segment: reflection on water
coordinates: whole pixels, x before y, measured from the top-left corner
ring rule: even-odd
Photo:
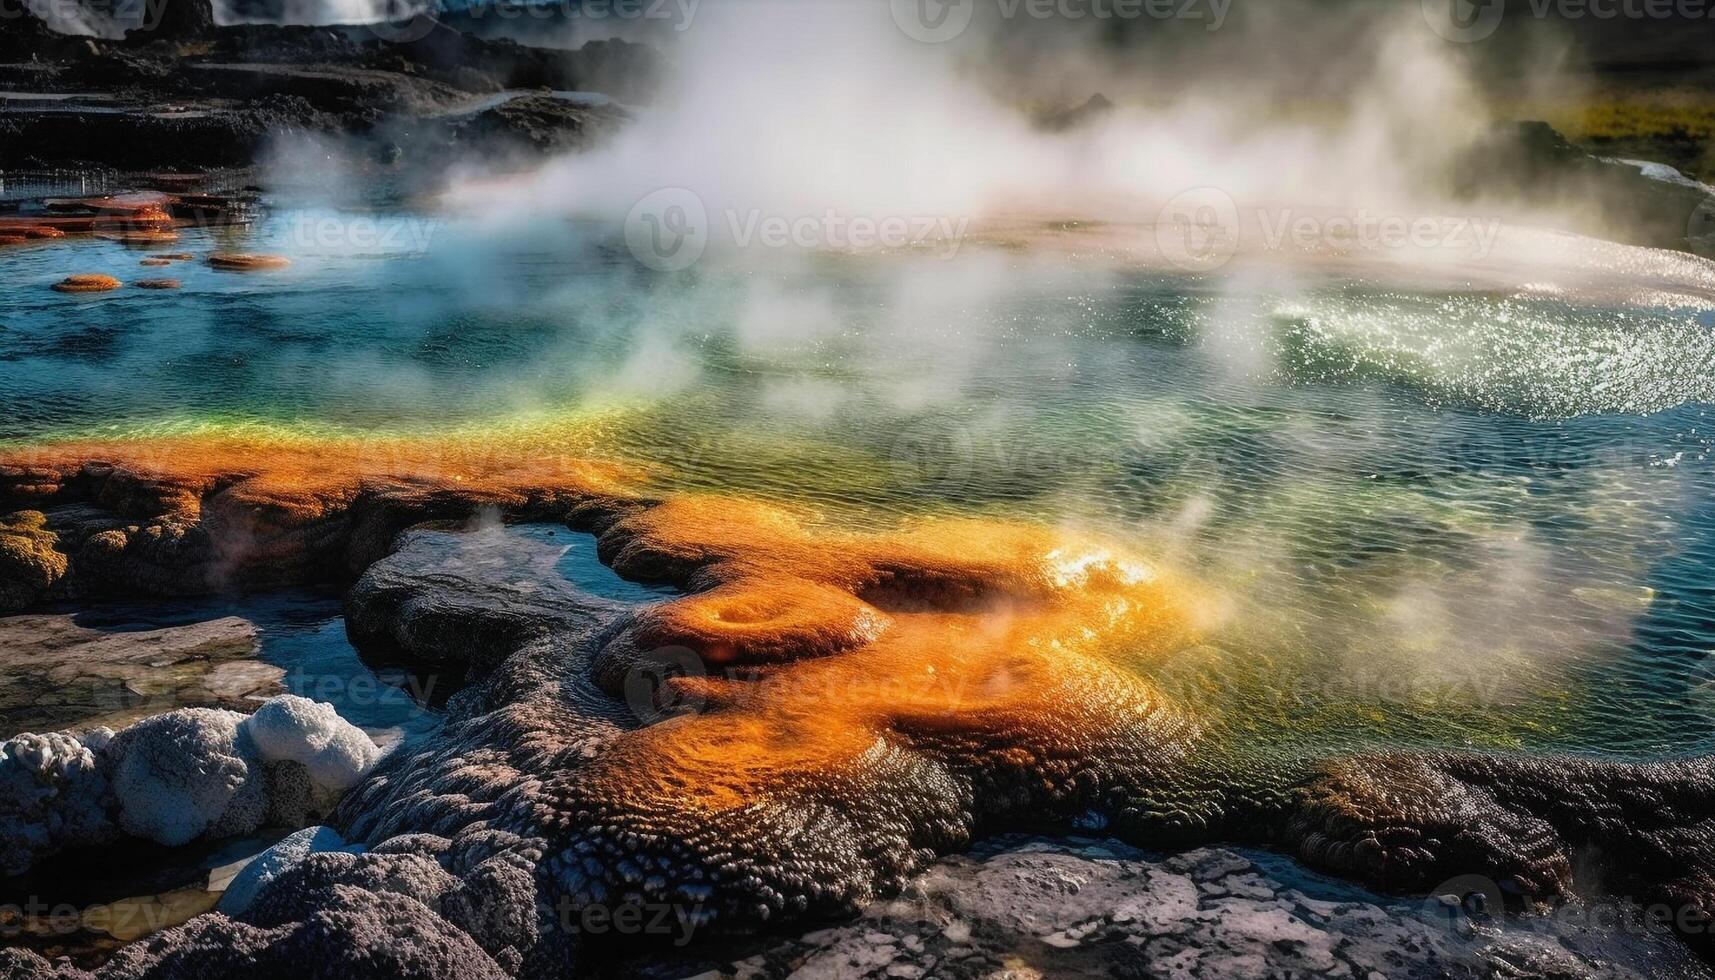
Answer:
[[[339,595],[329,592],[289,591],[247,596],[188,600],[130,600],[64,608],[0,619],[0,738],[24,731],[49,731],[105,725],[116,729],[144,717],[190,705],[248,711],[267,698],[286,692],[332,704],[342,717],[363,729],[383,746],[430,731],[439,723],[439,708],[459,688],[459,679],[399,666],[366,664],[348,639]],[[479,527],[444,536],[449,560],[493,562],[517,588],[552,590],[567,586],[628,605],[655,602],[679,593],[673,588],[627,582],[598,560],[594,536],[553,524]]]
[[[485,532],[504,534],[510,543],[506,551],[513,555],[530,551],[530,545],[540,546],[542,551],[553,557],[553,571],[576,589],[598,596],[628,604],[643,604],[661,601],[683,593],[671,586],[635,583],[623,578],[601,562],[596,553],[596,538],[590,534],[570,531],[564,527],[546,524],[521,524]]]
[[[53,678],[67,689],[87,684],[94,697],[58,699],[42,705],[40,692],[34,712],[21,707],[5,712],[9,735],[18,730],[49,730],[105,724],[117,728],[132,720],[187,705],[216,706],[248,711],[260,700],[284,692],[332,703],[341,716],[364,729],[383,744],[430,730],[438,717],[419,702],[431,694],[402,672],[370,672],[346,638],[341,599],[334,593],[285,592],[251,596],[189,600],[126,600],[0,621],[0,626],[27,619],[28,636],[14,637],[5,653],[16,654],[21,643],[42,638],[47,631],[36,619],[63,617],[84,636],[99,638],[73,646],[77,661],[65,665],[77,673]],[[109,665],[134,661],[141,670],[117,672]],[[8,668],[26,676],[34,668],[26,661]],[[170,660],[173,683],[162,682]]]
[[[949,262],[921,256],[715,255],[678,276],[640,271],[607,230],[559,221],[498,231],[458,219],[369,212],[356,226],[329,211],[279,212],[244,245],[292,255],[291,270],[250,278],[182,264],[183,292],[67,300],[44,287],[70,271],[136,276],[136,253],[103,242],[20,249],[3,257],[13,288],[0,303],[1,439],[243,428],[285,439],[451,430],[479,445],[510,438],[553,452],[617,456],[654,465],[662,488],[746,493],[810,504],[829,521],[874,526],[926,511],[970,510],[1095,530],[1185,569],[1225,594],[1227,617],[1199,647],[1133,664],[1242,739],[1291,745],[1427,743],[1656,756],[1715,749],[1709,659],[1715,640],[1708,403],[1715,399],[1715,343],[1701,264],[1677,282],[1678,266],[1617,254],[1598,289],[1578,288],[1590,271],[1539,269],[1518,289],[1299,267],[1190,277],[1103,259],[971,247]],[[194,230],[174,250],[203,252],[217,240]]]

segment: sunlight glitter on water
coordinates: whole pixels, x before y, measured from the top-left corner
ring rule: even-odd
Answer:
[[[245,432],[260,444],[450,436],[464,444],[639,461],[663,489],[731,492],[808,504],[834,523],[877,528],[918,513],[979,512],[1092,530],[1214,584],[1233,610],[1205,646],[1138,668],[1248,737],[1362,744],[1469,744],[1659,755],[1715,744],[1703,674],[1715,637],[1707,543],[1714,521],[1706,470],[1715,356],[1706,322],[1707,262],[1614,246],[1535,262],[1537,289],[1507,292],[1402,272],[1398,284],[1332,267],[1188,276],[1124,263],[971,248],[951,262],[912,256],[719,258],[678,277],[640,271],[601,229],[563,223],[503,232],[448,222],[417,252],[300,251],[288,273],[252,278],[188,270],[183,293],[69,303],[45,290],[12,290],[0,305],[0,397],[16,407],[0,437],[25,442],[68,433]],[[135,252],[82,242],[8,255],[22,282],[135,263]]]

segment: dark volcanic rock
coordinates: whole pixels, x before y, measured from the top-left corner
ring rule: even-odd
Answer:
[[[1557,916],[1517,917],[1472,913],[1447,901],[1390,899],[1310,873],[1275,855],[1226,849],[1200,849],[1164,858],[1110,841],[1004,838],[981,843],[969,855],[943,859],[905,886],[897,898],[867,908],[855,922],[712,953],[680,952],[675,959],[627,961],[604,973],[666,978],[710,969],[724,976],[823,978],[979,978],[999,976],[1196,978],[1345,976],[1395,978],[1557,976],[1595,978],[1704,977],[1708,972],[1661,929],[1586,928],[1587,909],[1564,908]]]
[[[1092,830],[1161,848],[1251,841],[1390,890],[1488,896],[1490,908],[1564,903],[1577,894],[1614,905],[1630,898],[1663,908],[1694,943],[1715,904],[1715,764],[1707,759],[1644,765],[1551,758],[1399,753],[1327,759],[1247,756],[1186,719],[1168,701],[1113,670],[1086,675],[1071,653],[1055,659],[1056,673],[1034,673],[1026,652],[1005,648],[1005,701],[993,707],[931,701],[923,712],[895,708],[921,688],[889,686],[888,667],[868,658],[924,608],[942,610],[915,623],[955,620],[977,595],[1036,595],[1035,566],[956,538],[957,549],[912,536],[829,536],[767,505],[717,498],[628,496],[586,467],[496,461],[449,487],[391,478],[371,467],[349,484],[322,453],[308,483],[284,451],[271,472],[235,475],[212,456],[181,477],[40,454],[0,466],[0,493],[45,507],[56,552],[70,553],[67,580],[167,589],[314,578],[368,566],[349,601],[353,638],[393,659],[468,674],[438,733],[400,747],[346,794],[329,821],[346,839],[381,852],[429,855],[482,902],[439,891],[440,914],[458,925],[423,969],[487,968],[470,947],[520,976],[556,976],[623,955],[630,937],[578,928],[589,911],[676,909],[706,940],[852,915],[903,888],[936,858],[1002,830]],[[564,520],[599,533],[599,554],[622,574],[669,581],[696,594],[639,609],[619,607],[440,532],[393,533],[416,518],[465,516],[484,503],[504,514]],[[246,928],[206,923],[161,936],[146,955],[157,974],[278,963],[352,873],[371,892],[373,867],[328,858],[328,878]],[[1286,944],[1258,967],[1315,961],[1331,942],[1284,923],[1268,939]],[[985,543],[1046,547],[1031,531],[981,524]],[[238,961],[200,943],[207,928],[249,951]],[[357,941],[376,927],[353,925],[350,933],[315,932],[318,941]],[[1122,964],[1106,946],[1067,967]],[[1057,923],[1043,942],[1086,942]],[[1539,947],[1521,962],[1547,964],[1563,953]],[[398,900],[435,912],[418,891]]]
[[[134,170],[224,167],[252,164],[270,138],[295,132],[378,138],[400,144],[411,163],[444,162],[450,150],[504,156],[583,148],[624,119],[619,111],[535,98],[484,112],[475,96],[522,89],[601,91],[625,101],[647,100],[665,67],[653,49],[620,41],[593,43],[575,51],[536,49],[512,41],[475,39],[436,24],[425,37],[393,43],[360,29],[256,26],[215,27],[207,0],[168,0],[160,24],[132,31],[121,42],[56,35],[33,17],[0,18],[0,61],[0,84],[28,90],[101,92],[115,100],[95,107],[72,101],[46,108],[0,107],[0,168],[98,166]]]
[[[315,109],[307,100],[289,96],[269,96],[237,104],[205,105],[186,104],[181,110],[144,108],[118,113],[86,114],[74,111],[0,112],[0,167],[53,168],[73,163],[131,170],[237,167],[249,165],[272,137],[303,131],[340,131],[338,119]]]
[[[1473,201],[1526,202],[1552,212],[1586,215],[1597,224],[1603,237],[1639,245],[1696,251],[1710,246],[1693,240],[1715,229],[1715,201],[1708,189],[1693,182],[1657,179],[1644,173],[1638,165],[1595,156],[1577,148],[1544,122],[1522,122],[1499,126],[1463,154],[1453,170],[1454,192]]]
[[[55,58],[79,42],[53,31],[22,2],[7,8],[6,16],[0,17],[0,57],[25,61]]]
[[[157,23],[145,26],[143,30],[159,40],[186,41],[202,39],[213,33],[216,27],[212,3],[207,0],[155,0],[160,5]]]
[[[573,51],[532,47],[507,39],[482,39],[439,25],[424,37],[394,47],[400,56],[429,73],[476,69],[490,76],[504,88],[603,92],[622,102],[647,102],[653,97],[668,68],[655,48],[618,39],[593,41]]]
[[[1424,755],[1397,753],[1331,761],[1301,789],[1283,835],[1307,863],[1408,893],[1436,889],[1446,882],[1476,876],[1492,881],[1496,899],[1530,902],[1591,890],[1629,896],[1669,911],[1688,941],[1708,955],[1715,902],[1710,868],[1702,862],[1715,828],[1715,758],[1641,764],[1446,753]]]
[[[152,629],[107,629],[100,625],[85,625],[76,613],[50,612],[0,617],[0,734],[95,726],[119,727],[146,716],[181,706],[243,709],[282,691],[283,669],[256,661],[257,625],[235,616]]]
[[[106,980],[130,980],[147,977],[287,977],[318,976],[357,980],[501,980],[508,975],[477,944],[417,900],[398,894],[345,886],[316,895],[321,901],[314,912],[274,928],[260,928],[213,913],[125,948],[94,975]],[[69,969],[53,975],[70,978],[90,975]]]
[[[1124,977],[1202,980],[1247,977],[1515,978],[1548,976],[1602,980],[1706,978],[1710,972],[1636,910],[1564,906],[1551,915],[1511,916],[1465,909],[1451,900],[1394,900],[1314,874],[1274,855],[1216,847],[1162,857],[1113,841],[1006,837],[980,843],[967,855],[944,858],[907,883],[896,898],[868,906],[854,922],[728,944],[702,942],[693,907],[636,917],[648,951],[579,958],[578,976],[672,978],[692,976],[848,980],[852,978]],[[418,835],[363,855],[329,853],[310,856],[275,880],[237,921],[211,914],[125,951],[95,976],[110,980],[219,968],[251,975],[289,973],[293,957],[312,953],[360,977],[383,968],[411,976],[461,978],[516,972],[539,927],[526,875],[502,852]],[[8,976],[75,978],[28,954],[15,952],[0,961]],[[377,942],[374,968],[352,960],[354,942]]]
[[[529,96],[510,100],[499,106],[466,118],[451,127],[452,138],[458,144],[491,156],[513,154],[563,152],[590,145],[619,130],[630,117],[626,111],[614,106],[580,104],[549,96]]]
[[[208,96],[249,100],[279,98],[296,100],[348,123],[377,120],[388,115],[424,116],[447,111],[468,100],[468,95],[443,84],[401,73],[328,64],[271,64],[207,62],[185,66],[185,79]]]
[[[476,533],[421,528],[404,533],[394,554],[372,565],[347,595],[347,629],[354,643],[369,656],[392,654],[419,667],[456,668],[469,682],[481,679],[529,642],[600,619],[616,620],[625,609],[577,591],[551,567],[557,551],[540,562],[532,560],[519,540],[495,531]]]

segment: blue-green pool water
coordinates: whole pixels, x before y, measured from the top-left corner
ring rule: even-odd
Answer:
[[[250,233],[189,231],[171,252],[234,248],[288,253],[291,269],[255,277],[215,271],[196,261],[146,273],[182,278],[182,291],[67,298],[46,287],[67,273],[104,272],[135,281],[141,253],[100,241],[33,246],[0,254],[0,439],[15,443],[68,437],[239,429],[309,438],[369,434],[537,432],[559,449],[654,463],[664,488],[750,493],[815,506],[830,520],[872,526],[920,513],[984,512],[1096,531],[1201,578],[1225,596],[1227,615],[1203,645],[1135,667],[1247,737],[1288,743],[1469,745],[1650,757],[1715,749],[1715,486],[1710,479],[1710,401],[1715,398],[1715,301],[1702,266],[1670,283],[1648,265],[1560,274],[1561,285],[1313,267],[1190,274],[1102,257],[971,245],[954,255],[712,255],[685,273],[655,273],[636,264],[612,229],[556,219],[503,227],[426,213],[284,210]]]

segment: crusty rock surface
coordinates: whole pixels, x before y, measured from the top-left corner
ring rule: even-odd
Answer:
[[[394,643],[417,635],[431,659],[445,659],[448,649],[485,650],[479,636],[503,635],[523,641],[518,653],[496,665],[489,650],[440,739],[394,758],[344,802],[339,818],[354,837],[374,842],[420,829],[451,837],[498,828],[526,840],[541,903],[661,905],[696,908],[709,930],[852,911],[893,890],[929,853],[961,846],[981,826],[1004,825],[1018,813],[1068,826],[1107,826],[1138,842],[1201,841],[1221,837],[1267,843],[1362,880],[1420,894],[1473,875],[1490,880],[1498,903],[1557,901],[1576,890],[1634,895],[1698,917],[1708,908],[1708,849],[1715,812],[1707,763],[1646,766],[1449,754],[1361,757],[1341,760],[1246,762],[1210,744],[1193,760],[1194,730],[1139,726],[1112,744],[1086,740],[1078,750],[1089,792],[1057,799],[1054,785],[1010,780],[947,752],[941,739],[876,746],[863,769],[819,781],[813,774],[731,812],[676,813],[653,798],[626,797],[624,774],[643,767],[672,774],[682,765],[662,742],[662,754],[639,761],[632,732],[653,729],[691,739],[697,715],[668,720],[648,714],[655,701],[599,681],[603,655],[669,606],[623,614],[551,589],[536,634],[520,625],[530,601],[489,572],[467,565],[448,577],[443,535],[407,535],[400,551],[374,569],[353,592],[354,631],[373,634],[391,620]],[[640,516],[609,524],[602,549],[619,563],[663,571],[685,561],[688,581],[709,573],[685,548],[651,536],[633,540]],[[721,710],[742,715],[753,704],[726,699]]]
[[[339,886],[315,893],[316,909],[271,928],[235,921],[216,912],[198,917],[187,923],[126,947],[94,974],[106,980],[129,980],[146,977],[251,977],[262,978],[317,977],[365,980],[499,980],[507,976],[474,942],[416,899],[391,891],[373,891],[354,886]],[[41,957],[14,950],[0,960],[0,968],[8,978],[48,976],[81,980],[90,974],[65,965],[54,971]]]
[[[63,733],[20,735],[0,744],[0,874],[18,874],[28,869],[40,856],[76,844],[99,845],[117,836],[105,803],[109,784],[96,755],[112,732],[102,730],[79,737]]]
[[[1163,857],[1111,840],[1010,837],[982,840],[968,854],[943,858],[906,883],[896,897],[870,905],[854,920],[823,928],[712,944],[701,940],[695,906],[642,910],[627,922],[637,944],[576,961],[577,974],[590,977],[829,978],[1129,977],[1192,980],[1243,977],[1417,978],[1703,978],[1711,975],[1668,931],[1649,925],[1640,910],[1569,905],[1545,915],[1509,916],[1461,905],[1451,898],[1391,899],[1311,873],[1275,854],[1207,847]],[[517,863],[437,837],[404,837],[375,854],[324,853],[305,856],[265,887],[259,902],[237,919],[212,914],[131,947],[94,975],[109,980],[227,969],[254,976],[291,975],[295,957],[314,956],[337,976],[495,977],[519,969],[517,950],[536,939],[526,875]],[[16,951],[0,955],[4,976],[82,979],[87,975]],[[614,931],[614,919],[586,914],[560,919],[595,936]],[[354,954],[359,940],[372,946],[364,958]]]
[[[1312,865],[1398,890],[1420,891],[1467,874],[1493,878],[1505,898],[1538,899],[1581,890],[1628,895],[1673,911],[1688,939],[1707,953],[1715,894],[1711,863],[1715,838],[1715,761],[1708,758],[1646,764],[1447,753],[1425,754],[1394,753],[1328,761],[1296,792],[1294,808],[1279,837]]]
[[[700,938],[797,927],[856,913],[899,890],[937,857],[1008,829],[1095,830],[1158,848],[1235,841],[1267,846],[1381,886],[1422,893],[1481,878],[1497,904],[1521,906],[1617,895],[1670,906],[1694,926],[1715,901],[1715,809],[1708,761],[1644,765],[1454,754],[1399,754],[1318,759],[1265,754],[1186,715],[1140,676],[1115,669],[1093,645],[1104,638],[1168,654],[1192,637],[1196,589],[1094,541],[998,521],[928,521],[897,533],[840,532],[767,504],[710,497],[647,498],[613,468],[561,460],[360,452],[276,453],[235,473],[224,448],[180,443],[173,470],[110,457],[98,465],[48,454],[0,463],[0,491],[49,509],[93,506],[131,524],[113,548],[64,532],[57,547],[74,549],[66,579],[121,587],[129,573],[172,569],[175,584],[299,580],[367,567],[348,604],[353,638],[392,657],[466,675],[439,731],[392,754],[347,793],[329,822],[365,856],[315,855],[268,887],[242,923],[198,921],[157,938],[124,969],[169,973],[273,962],[280,951],[352,937],[371,927],[328,930],[322,908],[354,909],[408,927],[444,918],[423,969],[466,969],[472,949],[514,976],[553,976],[613,957],[627,938],[577,927],[585,910],[685,909]],[[468,518],[481,506],[515,517],[562,520],[597,533],[602,559],[632,579],[673,583],[690,594],[639,610],[519,577],[503,563],[464,555],[446,532],[388,533],[422,518]],[[369,893],[383,881],[406,883],[380,897],[354,898],[349,874]],[[248,951],[240,962],[207,945],[213,934]],[[390,855],[433,859],[451,883],[419,861],[376,861]]]
[[[1008,837],[981,842],[967,855],[941,859],[889,901],[877,902],[850,923],[699,955],[693,946],[665,964],[638,959],[615,963],[602,973],[674,978],[705,970],[704,976],[828,978],[1131,977],[1149,978],[1306,977],[1393,978],[1558,976],[1598,978],[1703,977],[1708,971],[1661,929],[1582,928],[1583,909],[1564,909],[1556,916],[1510,917],[1469,911],[1450,901],[1391,899],[1305,871],[1287,859],[1259,852],[1207,847],[1164,857],[1109,840]]]
[[[130,838],[171,846],[250,834],[265,826],[300,826],[327,812],[343,792],[374,767],[380,752],[367,735],[336,716],[330,708],[289,694],[266,701],[254,715],[202,708],[186,708],[151,717],[115,733],[104,727],[81,733],[22,734],[0,744],[0,850],[0,873],[19,875],[44,858],[67,848],[96,846]]]
[[[66,573],[67,557],[57,549],[58,538],[47,526],[47,516],[37,511],[23,511],[0,517],[0,614],[22,610],[40,601]]]

